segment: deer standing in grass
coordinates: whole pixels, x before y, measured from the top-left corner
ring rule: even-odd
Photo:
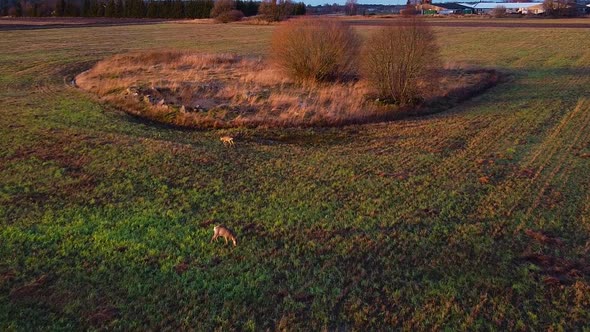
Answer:
[[[224,136],[220,138],[220,141],[225,145],[223,146],[228,146],[232,147],[235,146],[234,140],[233,137],[229,136]]]
[[[210,242],[211,243],[219,237],[223,237],[227,246],[228,242],[228,239],[232,241],[233,242],[233,246],[237,246],[237,241],[235,236],[233,232],[225,226],[223,225],[218,225],[214,227],[214,234]]]

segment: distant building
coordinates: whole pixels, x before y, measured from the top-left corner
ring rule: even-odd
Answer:
[[[356,15],[376,15],[399,14],[401,10],[405,8],[405,5],[385,5],[363,4],[356,4]],[[343,15],[346,13],[346,9],[344,5],[333,4],[333,5],[326,4],[326,5],[313,6],[309,5],[307,7],[307,14],[312,15]]]
[[[507,13],[520,14],[540,14],[544,12],[543,3],[535,2],[513,2],[515,3],[507,2],[482,2],[478,3],[462,3],[462,5],[472,8],[475,14],[491,14],[496,8],[501,7],[505,8]]]
[[[439,14],[444,15],[457,14],[461,15],[466,14],[473,14],[474,12],[473,8],[470,7],[463,4],[453,3],[432,3],[434,4],[427,3],[423,3],[425,4],[418,5],[417,9],[426,15],[431,14]]]
[[[401,5],[371,5],[359,4],[357,13],[364,15],[380,14],[378,15],[386,14],[399,14],[401,10],[402,10],[407,6]]]

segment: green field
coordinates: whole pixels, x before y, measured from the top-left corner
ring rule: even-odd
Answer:
[[[402,329],[589,330],[590,314],[590,34],[587,29],[547,28],[435,28],[447,63],[495,68],[509,75],[508,81],[442,114],[390,123],[323,129],[200,131],[180,130],[139,120],[100,103],[96,98],[63,83],[65,78],[84,70],[106,56],[131,50],[168,48],[264,55],[274,26],[179,24],[0,31],[0,331],[89,329],[150,330],[172,329],[221,330],[349,330]],[[209,243],[213,222],[225,223],[237,232],[237,248]],[[218,136],[240,133],[235,150],[223,148]]]

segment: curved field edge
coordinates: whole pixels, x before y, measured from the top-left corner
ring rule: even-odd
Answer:
[[[236,149],[225,149],[218,141],[218,135],[239,133],[235,130],[199,132],[147,125],[102,105],[78,90],[64,87],[62,78],[72,64],[90,62],[120,51],[166,47],[222,52],[262,50],[273,27],[168,25],[1,32],[0,77],[0,257],[0,328],[20,330],[101,328],[118,329],[202,328],[243,329],[397,328],[414,329],[582,329],[590,318],[588,256],[590,227],[589,48],[586,31],[565,29],[437,28],[446,60],[513,71],[513,80],[442,114],[392,123],[323,129],[241,130]],[[241,244],[235,249],[207,243],[212,235],[210,222],[224,222],[235,229]]]
[[[206,54],[183,51],[161,50],[120,54],[101,60],[90,69],[79,74],[72,80],[76,86],[97,96],[100,100],[134,116],[173,126],[197,129],[255,127],[275,128],[296,127],[330,127],[391,121],[441,112],[482,93],[505,80],[507,76],[492,69],[470,68],[438,68],[435,74],[420,83],[423,100],[417,105],[404,107],[385,103],[375,96],[365,80],[326,83],[304,86],[296,84],[270,65],[269,60],[259,57],[244,57],[231,54]]]

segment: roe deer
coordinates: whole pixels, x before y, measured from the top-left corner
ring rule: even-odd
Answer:
[[[224,136],[220,138],[220,140],[224,145],[225,146],[231,146],[233,147],[235,145],[233,137],[229,136]]]
[[[237,241],[235,236],[233,232],[225,226],[223,225],[218,225],[214,227],[214,234],[210,242],[210,243],[217,239],[220,236],[224,238],[225,242],[226,246],[228,242],[228,239],[232,241],[234,246],[238,245],[237,244]]]

